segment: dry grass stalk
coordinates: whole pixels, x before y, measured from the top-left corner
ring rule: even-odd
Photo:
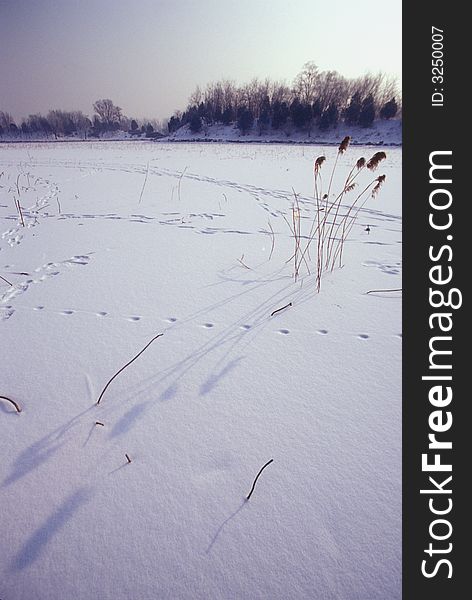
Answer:
[[[368,183],[343,212],[342,203],[346,195],[351,193],[359,186],[356,180],[366,168],[371,171],[375,170],[386,155],[384,151],[376,152],[368,162],[364,157],[359,158],[349,172],[342,188],[332,202],[330,198],[332,185],[339,157],[347,151],[351,140],[350,136],[346,136],[339,146],[331,173],[327,192],[323,193],[321,170],[326,159],[324,155],[315,159],[314,166],[314,196],[316,203],[316,213],[312,223],[306,244],[302,248],[302,242],[298,196],[294,193],[295,200],[292,206],[292,216],[291,223],[284,217],[295,240],[294,252],[288,262],[294,259],[294,275],[296,280],[299,275],[301,264],[305,264],[309,274],[310,270],[306,259],[311,260],[309,250],[313,241],[317,239],[316,273],[317,289],[319,293],[323,273],[330,268],[333,270],[338,258],[341,267],[344,245],[360,211],[370,197],[375,197],[378,193],[385,180],[385,174]]]
[[[117,376],[137,359],[154,341],[163,335],[163,333],[160,333],[150,340],[142,350],[136,355],[127,363],[116,372],[107,383],[103,389],[98,399],[96,405],[100,404],[100,402],[107,389],[112,382]]]
[[[268,225],[270,229],[271,233],[271,248],[268,261],[269,260],[270,261],[274,250],[275,244],[275,234],[271,224],[269,220],[268,222]]]
[[[14,195],[14,200],[17,211],[20,218],[21,225],[25,228],[25,224],[24,220],[21,206],[19,201]]]
[[[272,463],[274,459],[270,459],[260,470],[257,475],[253,483],[251,490],[246,498],[246,500],[249,500],[254,491],[257,481],[260,476],[262,472],[268,465]]]
[[[125,456],[127,460],[128,464],[132,462],[132,461],[128,454],[126,453],[125,452]]]
[[[9,280],[4,277],[0,275],[0,279],[4,281],[12,287],[13,287],[13,285]]]
[[[182,172],[179,178],[178,185],[178,197],[180,203],[181,197],[181,185],[182,179],[188,167],[186,166],[184,170]]]
[[[17,402],[8,397],[1,395],[0,394],[0,399],[10,402],[15,408],[18,413],[22,412],[21,411],[21,408]]]
[[[244,254],[243,253],[240,259],[237,259],[240,264],[245,268],[249,270],[253,270],[250,267],[243,262],[244,256]]]
[[[270,316],[272,316],[271,317],[287,308],[292,306],[292,302],[289,302],[288,304],[284,306],[273,311]]]
[[[145,177],[141,191],[138,203],[141,203],[142,198],[146,184],[148,178],[149,172],[149,162],[148,160],[146,173]]]
[[[370,197],[374,198],[378,193],[382,185],[385,181],[386,177],[384,174],[375,179],[359,194],[354,202],[349,209],[342,222],[342,233],[341,238],[338,242],[332,261],[332,265],[331,270],[333,270],[337,258],[339,255],[339,264],[341,267],[344,243],[353,227],[357,217],[369,198]],[[370,191],[370,195],[367,195],[361,204],[357,208],[353,216],[350,216],[360,199]]]
[[[384,289],[370,290],[364,293],[367,293],[365,294],[375,293],[394,292],[401,292],[402,290],[402,288],[393,288],[391,289]]]

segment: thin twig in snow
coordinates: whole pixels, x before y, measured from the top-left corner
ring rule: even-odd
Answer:
[[[148,179],[149,169],[149,162],[148,160],[146,173],[142,189],[141,190],[141,191],[138,203],[141,203],[142,198],[147,180]]]
[[[245,268],[249,270],[253,270],[243,262],[244,256],[244,254],[243,253],[240,259],[237,259],[240,264]]]
[[[273,311],[270,316],[272,317],[273,316],[277,313],[291,306],[292,306],[292,302],[291,302],[286,305],[280,308]]]
[[[21,408],[16,401],[13,400],[8,397],[1,395],[0,394],[0,399],[6,400],[7,401],[11,403],[15,408],[18,413],[22,412],[21,411]]]
[[[181,197],[181,185],[182,179],[188,167],[186,166],[179,178],[178,187],[178,197],[180,203]]]
[[[100,404],[100,402],[105,392],[114,379],[125,369],[135,361],[155,340],[163,335],[163,333],[160,333],[150,340],[142,350],[133,358],[115,373],[105,386],[102,391],[98,399],[96,405]]]
[[[270,221],[268,221],[268,225],[271,231],[271,236],[272,242],[271,249],[268,260],[270,260],[272,256],[274,250],[275,242],[275,235],[272,227]]]
[[[402,288],[394,288],[390,289],[386,289],[370,290],[364,293],[368,294],[372,293],[389,292],[398,292],[402,291]]]
[[[250,492],[246,498],[246,500],[249,500],[255,488],[257,481],[260,476],[262,472],[268,465],[272,463],[274,459],[270,459],[260,470],[256,477],[254,481]]]
[[[0,279],[1,279],[11,286],[13,287],[13,284],[8,280],[4,277],[0,275]]]

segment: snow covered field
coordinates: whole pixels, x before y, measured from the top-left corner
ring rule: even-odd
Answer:
[[[2,514],[0,537],[0,599],[5,600],[240,600],[393,600],[401,597],[401,293],[366,291],[401,287],[401,148],[385,148],[388,157],[374,174],[388,176],[380,194],[363,208],[344,251],[344,267],[326,275],[317,295],[314,276],[303,271],[297,283],[292,276],[293,239],[283,216],[290,217],[294,190],[299,194],[303,230],[307,230],[314,216],[313,159],[326,154],[325,179],[337,154],[337,147],[186,143],[94,142],[0,145],[0,277],[0,329],[1,392],[23,407],[19,415],[11,404],[0,399],[0,491]],[[361,155],[368,159],[377,149],[356,146],[341,155],[333,189],[338,189],[348,170]],[[96,402],[107,381],[158,333],[164,334],[111,383],[97,407]],[[244,501],[261,466],[272,458],[249,501]],[[19,223],[14,201],[19,192],[25,227]],[[272,312],[291,302],[292,306],[270,317]]]

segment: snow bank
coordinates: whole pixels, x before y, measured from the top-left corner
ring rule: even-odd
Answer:
[[[294,131],[290,128],[278,130],[271,130],[260,134],[255,128],[246,134],[242,134],[236,125],[226,125],[217,124],[204,127],[201,132],[195,133],[191,132],[187,124],[161,141],[193,141],[208,142],[279,143],[303,143],[336,145],[347,135],[352,136],[352,145],[402,145],[402,122],[398,120],[377,120],[370,129],[357,126],[349,126],[342,123],[335,128],[324,131],[313,129],[310,133]]]

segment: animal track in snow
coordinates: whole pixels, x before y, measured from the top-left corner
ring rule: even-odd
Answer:
[[[366,260],[368,261],[362,262],[363,266],[369,267],[373,267],[377,268],[386,274],[390,274],[394,275],[399,274],[402,270],[402,262],[396,262],[392,264],[370,260]]]
[[[33,278],[29,277],[11,286],[0,296],[0,307],[5,304],[10,302],[27,291],[31,285],[38,284],[45,281],[50,278],[60,275],[62,267],[69,268],[73,268],[77,266],[83,266],[88,264],[90,260],[90,255],[76,255],[61,262],[48,262],[33,270],[34,275]],[[14,312],[14,308],[10,307],[8,311],[2,311],[1,320],[11,317]],[[68,315],[74,312],[66,308],[62,313]],[[43,310],[45,306],[35,307],[35,310]]]
[[[5,241],[11,247],[19,245],[23,240],[28,230],[39,225],[39,218],[49,217],[48,213],[40,213],[40,210],[48,206],[50,201],[56,201],[59,193],[59,188],[56,184],[38,176],[33,184],[38,187],[31,188],[37,195],[39,186],[45,188],[46,192],[43,196],[35,198],[34,204],[28,207],[24,206],[27,201],[28,193],[28,188],[23,188],[27,193],[21,196],[22,214],[22,222],[20,222],[17,214],[6,216],[3,218],[17,222],[15,226],[2,233],[0,239]]]
[[[77,255],[65,261],[63,261],[63,264],[70,265],[87,265],[90,261],[90,257],[87,255]]]
[[[281,329],[276,332],[283,335],[287,335],[291,332],[287,329]]]
[[[8,319],[13,315],[14,311],[13,307],[9,305],[7,306],[0,306],[0,321],[4,321]]]

